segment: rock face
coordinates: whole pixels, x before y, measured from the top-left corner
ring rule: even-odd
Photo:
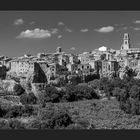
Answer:
[[[34,72],[28,75],[27,80],[28,81],[31,83],[46,83],[47,82],[47,78],[44,72],[39,65],[37,65],[38,67]]]
[[[3,80],[1,81],[0,82],[0,86],[1,90],[4,90],[9,92],[13,92],[14,90],[14,86],[17,84],[19,84],[13,80]]]
[[[34,96],[38,96],[38,94],[39,94],[41,90],[45,89],[46,84],[42,83],[33,83],[31,84],[32,90],[32,92],[36,95]]]

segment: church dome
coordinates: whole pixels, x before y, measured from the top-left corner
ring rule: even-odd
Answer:
[[[107,51],[107,47],[103,46],[98,49],[100,51]]]

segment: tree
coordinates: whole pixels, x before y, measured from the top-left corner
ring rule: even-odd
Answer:
[[[21,95],[20,96],[20,102],[25,105],[30,104],[37,104],[37,97],[33,94],[35,93],[30,92],[29,94],[25,93]]]
[[[63,93],[62,89],[61,91],[59,91],[53,86],[49,87],[46,87],[46,89],[41,91],[39,94],[39,104],[43,106],[46,106],[44,105],[48,102],[57,103],[55,102],[60,102],[64,93]]]
[[[36,104],[37,102],[37,97],[33,94],[35,93],[31,92],[28,94],[28,100],[29,104]]]
[[[23,88],[20,84],[16,84],[13,89],[14,89],[14,92],[17,93],[15,94],[19,96],[20,95],[24,93],[25,92],[25,88],[24,90]]]
[[[95,80],[88,82],[88,85],[94,89],[99,89],[100,87],[100,80],[96,79]]]
[[[125,75],[127,76],[124,76],[125,79],[129,81],[130,79],[135,78],[133,77],[137,75],[136,71],[131,68],[130,69],[127,65],[125,68]]]
[[[131,88],[129,93],[131,98],[140,100],[140,87],[136,86],[138,85],[133,85],[132,88]]]

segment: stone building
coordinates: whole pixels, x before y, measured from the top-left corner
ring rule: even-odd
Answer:
[[[74,74],[78,72],[78,64],[74,64],[68,63],[66,67],[67,67],[69,73],[70,72],[72,74]]]
[[[68,55],[69,59],[69,63],[74,64],[79,64],[80,62],[80,60],[79,60],[77,55],[71,54]]]
[[[56,77],[60,77],[59,76],[64,74],[69,70],[64,66],[60,65],[56,63],[47,64],[50,66],[47,68],[47,75],[46,73],[48,81],[49,81],[53,76],[55,80]]]
[[[100,75],[104,77],[107,77],[112,74],[117,72],[119,69],[119,65],[117,61],[112,61],[105,60],[101,61],[101,64]]]
[[[84,52],[83,54],[79,54],[78,59],[80,60],[81,64],[88,64],[90,60],[89,54],[90,56],[89,52]]]
[[[87,75],[91,74],[91,65],[89,64],[79,64],[78,67],[78,73],[83,75]]]
[[[18,76],[25,76],[26,77],[29,73],[33,73],[35,71],[37,63],[34,61],[32,61],[28,59],[14,59],[16,60],[12,60],[10,63],[10,72],[13,73],[14,73]]]
[[[1,56],[0,59],[0,64],[6,66],[7,69],[9,69],[10,65],[10,61],[13,59],[6,56]]]

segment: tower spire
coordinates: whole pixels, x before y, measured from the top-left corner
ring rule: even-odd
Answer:
[[[129,34],[128,33],[124,33],[123,43],[121,47],[121,50],[129,50],[130,48],[130,41]]]

